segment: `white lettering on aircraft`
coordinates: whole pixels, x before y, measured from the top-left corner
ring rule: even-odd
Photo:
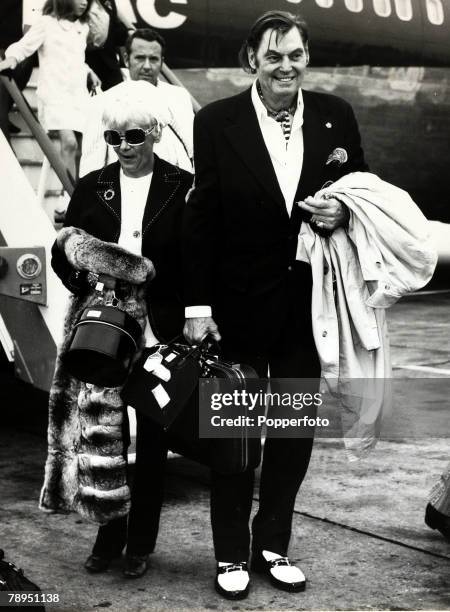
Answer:
[[[435,25],[442,25],[444,21],[444,14],[443,9],[442,0],[426,0],[427,15],[430,22]]]
[[[166,15],[162,16],[155,9],[156,0],[137,0],[136,5],[137,11],[145,22],[152,27],[160,29],[175,29],[181,26],[186,21],[187,16],[172,10]],[[117,4],[125,15],[133,22],[137,19],[130,2],[130,0],[117,0]],[[170,0],[170,4],[175,5],[187,5],[189,0]]]
[[[187,16],[172,10],[166,15],[162,16],[155,9],[156,0],[137,0],[136,6],[143,20],[150,26],[161,29],[176,29],[185,23]],[[372,2],[375,13],[381,17],[389,17],[392,12],[392,1],[393,1],[397,17],[403,21],[410,21],[413,16],[412,0],[365,0]],[[444,19],[443,0],[424,0],[426,7],[426,12],[429,22],[434,25],[443,25]],[[345,8],[354,13],[362,12],[364,8],[364,0],[344,0]],[[117,4],[121,6],[122,11],[134,21],[134,12],[129,0],[117,0]],[[326,9],[332,8],[335,0],[315,0],[317,5],[321,8]],[[187,5],[189,0],[170,0],[171,5]],[[303,0],[286,0],[292,4],[300,4]]]
[[[434,25],[442,25],[444,22],[444,14],[442,0],[423,0],[426,5],[426,9],[428,20]],[[397,17],[403,21],[411,21],[413,16],[412,0],[393,0]],[[388,18],[392,12],[392,0],[371,0],[375,13],[380,17]],[[363,11],[364,5],[364,0],[344,0],[345,6],[348,11],[357,13]],[[321,8],[327,9],[333,7],[334,0],[315,0],[316,4]],[[301,0],[286,0],[292,4],[300,4]]]

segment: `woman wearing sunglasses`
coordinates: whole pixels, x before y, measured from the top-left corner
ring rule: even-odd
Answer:
[[[103,241],[117,243],[127,250],[150,259],[154,264],[156,275],[149,285],[146,297],[148,317],[145,333],[146,346],[169,341],[182,333],[184,314],[181,292],[180,229],[185,197],[192,183],[192,175],[158,158],[153,152],[154,144],[159,141],[169,112],[155,87],[144,81],[131,81],[119,91],[115,99],[110,100],[103,117],[105,142],[116,152],[118,161],[83,177],[77,185],[67,211],[65,225],[82,229]],[[84,565],[92,573],[106,571],[114,557],[119,557],[126,544],[124,574],[129,578],[141,577],[147,569],[149,556],[155,545],[163,496],[164,471],[167,454],[166,438],[162,429],[137,413],[136,461],[129,516],[115,518],[100,528],[91,554]],[[52,266],[65,285],[76,295],[86,291],[87,274],[76,272],[72,269],[65,255],[55,242],[52,252]]]

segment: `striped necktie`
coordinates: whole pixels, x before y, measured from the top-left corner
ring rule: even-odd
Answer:
[[[288,143],[290,138],[292,125],[293,115],[295,114],[296,106],[296,100],[291,107],[283,109],[279,111],[275,111],[269,108],[264,98],[259,82],[257,82],[257,91],[261,100],[265,107],[267,112],[267,115],[272,118],[279,122],[284,136],[286,141],[286,147]]]
[[[284,109],[278,112],[267,111],[269,116],[273,117],[276,121],[280,123],[284,136],[286,140],[286,144],[289,142],[291,131],[292,118],[289,110]]]

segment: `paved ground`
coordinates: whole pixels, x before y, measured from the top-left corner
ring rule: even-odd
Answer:
[[[110,611],[207,609],[292,610],[450,610],[450,544],[423,524],[423,517],[428,489],[449,460],[450,432],[447,421],[448,399],[445,390],[449,378],[450,300],[448,296],[426,296],[403,301],[390,312],[390,323],[396,379],[408,376],[411,383],[403,386],[395,407],[401,416],[394,439],[383,439],[365,461],[349,464],[339,441],[317,439],[310,469],[297,502],[291,550],[293,558],[299,560],[308,578],[308,587],[304,594],[292,595],[273,590],[261,577],[254,577],[250,597],[244,603],[223,601],[212,589],[213,562],[208,510],[207,472],[182,459],[171,459],[158,548],[152,557],[152,570],[140,581],[128,581],[121,577],[119,562],[105,574],[95,578],[85,573],[81,566],[93,542],[95,527],[76,516],[44,515],[36,508],[45,454],[45,440],[39,435],[24,432],[19,426],[6,426],[0,432],[0,545],[45,591],[58,592],[62,598],[58,610],[84,611],[107,607]],[[407,422],[403,431],[402,419],[407,421],[419,421],[421,427],[413,427]]]

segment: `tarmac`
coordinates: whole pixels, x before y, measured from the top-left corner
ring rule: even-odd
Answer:
[[[430,488],[449,460],[450,435],[448,402],[450,386],[450,293],[413,296],[400,302],[388,312],[395,379],[404,381],[395,401],[393,427],[385,431],[367,459],[349,463],[341,440],[317,438],[309,470],[296,502],[290,557],[300,564],[308,579],[305,593],[291,594],[273,589],[263,576],[254,575],[249,597],[241,602],[225,601],[212,589],[215,567],[209,518],[208,470],[182,458],[170,458],[160,534],[148,574],[135,581],[122,577],[120,561],[115,562],[105,574],[92,576],[82,568],[94,540],[97,527],[76,515],[50,515],[40,512],[37,505],[46,453],[46,443],[40,427],[25,431],[23,416],[20,424],[10,419],[0,430],[0,548],[46,593],[58,593],[59,604],[46,606],[51,610],[92,611],[103,607],[112,611],[165,610],[400,610],[450,610],[450,544],[437,532],[431,530],[422,522]],[[18,414],[31,407],[17,406]]]

